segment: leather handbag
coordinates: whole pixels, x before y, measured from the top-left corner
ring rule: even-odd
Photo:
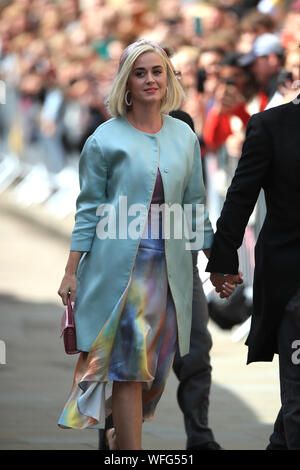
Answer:
[[[65,352],[68,354],[76,354],[80,352],[77,348],[76,333],[74,318],[73,310],[74,302],[71,302],[70,297],[70,293],[67,296],[67,305],[62,318],[61,325],[61,329],[60,336],[63,336],[64,342]]]

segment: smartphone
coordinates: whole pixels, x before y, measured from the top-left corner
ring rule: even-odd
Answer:
[[[195,17],[194,22],[194,31],[196,35],[197,36],[201,36],[203,31],[202,30],[202,25],[201,18],[199,17]]]
[[[204,91],[204,83],[206,79],[206,73],[205,69],[198,69],[197,74],[197,88],[198,92],[203,93]]]

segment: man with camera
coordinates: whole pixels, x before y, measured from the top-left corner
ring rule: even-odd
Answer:
[[[221,66],[219,76],[219,82],[216,88],[212,107],[209,109],[203,131],[203,136],[205,144],[209,150],[214,151],[218,150],[226,141],[229,136],[236,135],[238,142],[233,143],[240,150],[244,137],[244,133],[251,113],[249,107],[249,103],[255,98],[258,107],[257,111],[263,110],[267,103],[267,96],[263,93],[258,93],[252,75],[244,68],[239,65],[241,54],[235,52],[225,54]]]

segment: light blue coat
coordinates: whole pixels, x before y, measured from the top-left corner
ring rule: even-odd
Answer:
[[[119,300],[128,283],[138,249],[139,239],[100,239],[96,231],[100,216],[95,213],[101,204],[110,203],[114,208],[118,217],[120,196],[127,196],[128,208],[131,204],[140,203],[149,208],[155,183],[158,167],[162,176],[166,204],[205,204],[205,190],[203,185],[200,149],[197,137],[186,123],[163,114],[163,126],[157,134],[148,134],[134,128],[125,117],[112,118],[98,127],[87,140],[80,156],[79,169],[80,192],[76,204],[75,225],[71,236],[70,251],[84,251],[77,270],[77,287],[75,303],[75,318],[78,348],[84,351],[88,351]],[[168,278],[176,309],[180,355],[189,353],[192,306],[193,278],[191,251],[185,248],[186,238],[176,239],[172,238],[165,240],[165,249]],[[206,210],[204,216],[204,243],[200,249],[208,248],[212,245],[213,233]]]

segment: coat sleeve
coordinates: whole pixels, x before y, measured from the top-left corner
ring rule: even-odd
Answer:
[[[106,195],[107,168],[99,145],[95,136],[91,135],[86,141],[82,150],[79,161],[79,178],[80,192],[76,201],[76,205],[75,224],[71,236],[70,251],[89,251],[96,232],[96,226],[99,218],[96,214],[97,209],[100,204],[105,203]]]
[[[211,247],[213,239],[213,232],[207,209],[206,208],[206,194],[203,179],[200,145],[197,137],[195,136],[194,152],[193,159],[193,167],[189,181],[184,194],[183,200],[184,210],[188,204],[191,208],[191,220],[188,224],[194,233],[198,232],[199,240],[202,239],[201,243],[191,243],[191,251],[197,251],[206,249]],[[197,212],[197,205],[201,210]]]
[[[234,176],[230,186],[227,192],[226,199],[220,217],[217,222],[217,230],[215,234],[210,258],[205,271],[212,272],[218,272],[230,274],[237,274],[239,263],[237,250],[241,246],[247,223],[256,203],[260,190],[263,187],[270,168],[272,156],[272,146],[269,132],[266,128],[260,113],[251,117],[248,124],[246,132],[246,138],[242,150],[242,155],[240,159]]]

